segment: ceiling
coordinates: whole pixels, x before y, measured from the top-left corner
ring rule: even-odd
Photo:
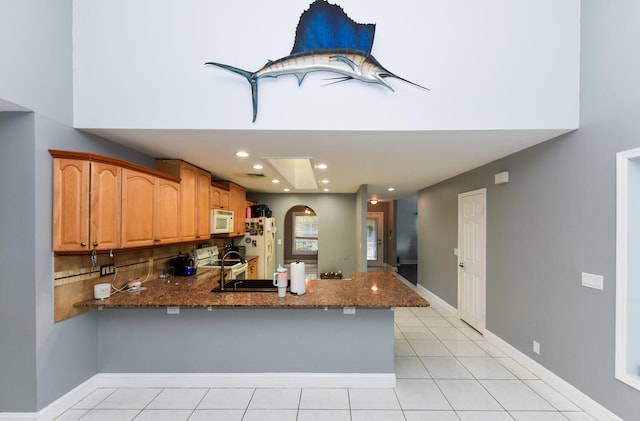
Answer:
[[[283,178],[261,158],[310,158],[312,166],[326,163],[327,169],[314,169],[317,180],[328,180],[327,184],[319,183],[317,189],[290,190],[294,193],[322,193],[325,188],[331,193],[355,193],[361,185],[367,185],[368,199],[393,200],[414,194],[421,189],[536,144],[556,137],[572,130],[568,129],[540,130],[425,131],[308,131],[248,130],[167,130],[83,129],[156,158],[179,158],[210,171],[215,179],[230,180],[247,188],[250,197],[250,192],[279,193],[287,194],[282,190],[290,185],[283,181],[276,185],[271,180]],[[234,155],[239,151],[245,151],[250,155],[242,159]],[[256,170],[251,167],[257,163],[264,164],[264,169]],[[247,174],[262,173],[265,177],[255,177]]]

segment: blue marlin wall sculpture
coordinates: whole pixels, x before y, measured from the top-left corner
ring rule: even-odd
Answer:
[[[334,72],[340,75],[333,83],[355,80],[382,85],[393,91],[392,86],[384,79],[395,78],[428,91],[428,89],[398,76],[384,68],[371,54],[375,31],[375,24],[359,24],[349,18],[340,6],[330,4],[323,0],[316,0],[301,16],[296,31],[294,46],[289,55],[274,61],[269,60],[263,67],[254,72],[244,70],[225,64],[210,61],[204,64],[219,67],[244,76],[251,84],[253,111],[253,123],[256,119],[258,106],[258,82],[261,78],[274,77],[291,74],[297,76],[299,86],[308,73],[318,71]]]

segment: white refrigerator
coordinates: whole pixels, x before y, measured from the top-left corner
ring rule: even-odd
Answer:
[[[276,230],[275,223],[275,218],[257,217],[259,218],[247,218],[245,224],[245,235],[242,244],[245,248],[245,256],[258,256],[258,279],[271,279],[275,270],[275,234]]]

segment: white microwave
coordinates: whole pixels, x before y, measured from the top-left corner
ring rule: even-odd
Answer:
[[[211,215],[211,226],[212,234],[217,234],[230,233],[234,232],[234,211],[219,209],[213,209]]]

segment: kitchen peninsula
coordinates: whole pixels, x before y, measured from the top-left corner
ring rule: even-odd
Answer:
[[[276,292],[236,292],[212,293],[211,289],[219,285],[219,268],[201,271],[192,277],[180,276],[169,282],[157,278],[145,284],[146,290],[132,293],[122,292],[104,300],[88,300],[75,304],[78,307],[115,308],[171,307],[194,308],[229,307],[298,308],[342,308],[346,307],[365,308],[419,307],[429,306],[428,302],[402,283],[393,275],[385,272],[357,273],[352,274],[352,280],[307,280],[307,294],[299,295],[287,293],[285,298],[279,298]]]
[[[307,280],[307,293],[300,296],[288,293],[286,297],[280,299],[275,292],[211,292],[219,277],[215,270],[199,272],[195,277],[175,277],[171,283],[155,280],[146,283],[147,290],[133,293],[120,293],[104,300],[91,300],[80,302],[75,306],[103,309],[99,313],[100,373],[209,373],[239,375],[244,373],[285,376],[287,385],[305,378],[306,385],[321,387],[327,383],[369,387],[389,387],[395,385],[393,307],[425,307],[430,304],[389,272],[354,273],[349,280]]]

